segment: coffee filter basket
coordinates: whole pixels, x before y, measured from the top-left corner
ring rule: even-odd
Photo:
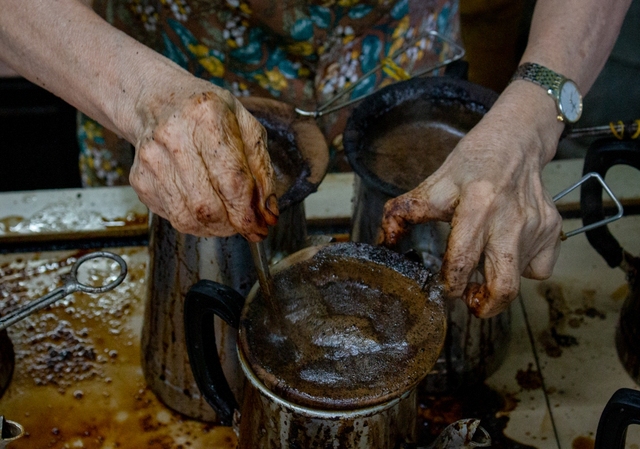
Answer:
[[[418,186],[418,181],[405,187],[401,178],[392,183],[383,168],[372,166],[372,156],[375,151],[370,145],[375,138],[397,126],[411,122],[434,122],[435,126],[442,126],[446,122],[451,128],[445,132],[459,133],[458,138],[477,123],[476,119],[486,113],[496,100],[498,95],[491,90],[464,80],[451,77],[425,77],[412,79],[394,84],[382,89],[364,100],[352,113],[347,124],[343,138],[344,149],[350,164],[356,174],[369,186],[384,193],[390,197],[396,197]],[[452,148],[446,148],[434,162],[442,162]],[[409,162],[414,160],[411,154],[402,154]],[[413,135],[412,139],[421,139],[425,136]],[[408,172],[402,175],[411,177],[412,173]],[[433,170],[441,164],[434,164]]]

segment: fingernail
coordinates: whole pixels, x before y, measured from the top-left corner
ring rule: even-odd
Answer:
[[[475,283],[470,283],[465,290],[463,294],[464,301],[465,301],[470,311],[477,317],[481,317],[484,308],[488,299],[488,292],[486,285],[482,285]]]
[[[271,194],[267,199],[265,203],[265,207],[275,216],[279,216],[278,202],[275,194]]]

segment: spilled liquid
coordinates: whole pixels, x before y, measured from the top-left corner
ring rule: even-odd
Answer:
[[[258,294],[241,324],[241,342],[254,371],[272,391],[297,404],[334,409],[355,408],[380,403],[408,389],[426,375],[438,356],[444,337],[444,314],[441,302],[430,302],[419,283],[381,264],[332,256],[316,257],[273,275],[273,283],[285,319],[284,333],[279,332],[265,306],[264,299]]]
[[[230,428],[216,427],[186,419],[164,406],[146,386],[140,365],[140,333],[143,316],[143,298],[146,287],[145,272],[148,256],[146,248],[130,248],[123,250],[112,250],[124,258],[130,270],[122,284],[112,291],[98,295],[76,293],[10,327],[8,331],[16,351],[15,370],[9,388],[0,400],[0,409],[6,418],[23,425],[27,434],[10,445],[11,449],[70,448],[105,449],[140,449],[235,448],[235,436]],[[81,253],[65,252],[0,256],[0,313],[5,314],[61,285],[64,276]],[[117,275],[118,270],[108,259],[96,259],[80,274],[86,283],[104,284]]]

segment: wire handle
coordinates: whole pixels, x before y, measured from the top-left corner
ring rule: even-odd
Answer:
[[[48,294],[31,302],[6,316],[0,318],[0,331],[1,331],[34,313],[48,306],[72,293],[79,291],[87,293],[101,293],[109,291],[118,286],[125,279],[127,272],[127,266],[125,261],[118,255],[104,251],[97,251],[83,256],[78,259],[73,266],[69,277],[66,283],[61,287],[54,290]],[[78,269],[87,261],[98,258],[105,258],[113,260],[118,263],[120,270],[118,277],[107,284],[97,287],[85,284],[78,280]]]
[[[554,203],[578,187],[591,178],[596,178],[610,197],[614,202],[618,210],[616,214],[612,216],[591,224],[575,229],[564,234],[564,237],[567,238],[608,224],[619,219],[623,216],[623,207],[620,202],[616,197],[599,173],[595,172],[590,172],[583,176],[578,182],[562,191],[553,197],[553,201]]]
[[[465,49],[452,40],[443,36],[435,30],[430,30],[426,36],[422,35],[410,41],[397,50],[391,55],[383,59],[382,63],[378,65],[363,75],[348,87],[337,94],[329,100],[312,111],[295,108],[295,112],[302,116],[317,118],[334,112],[360,101],[373,94],[376,90],[345,102],[331,108],[328,108],[339,99],[355,89],[360,83],[379,70],[386,68],[396,73],[400,73],[399,79],[405,80],[421,76],[439,69],[463,58],[465,54]],[[409,75],[394,62],[396,58],[407,51],[422,39],[428,36],[430,39],[438,39],[450,45],[454,50],[454,54],[450,57],[438,63],[428,67],[414,74]]]

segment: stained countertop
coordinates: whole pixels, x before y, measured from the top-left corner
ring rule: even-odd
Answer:
[[[146,288],[145,271],[148,260],[147,247],[110,248],[124,258],[129,268],[126,280],[112,291],[98,295],[75,293],[7,329],[16,353],[14,374],[8,389],[0,400],[0,414],[24,427],[27,435],[11,444],[11,448],[19,449],[64,448],[139,449],[218,448],[223,449],[235,447],[235,436],[230,428],[214,426],[186,419],[164,406],[146,386],[140,364],[140,333],[143,316],[144,293]],[[0,313],[5,314],[19,305],[41,296],[61,284],[62,278],[80,253],[76,251],[56,251],[54,252],[7,254],[0,256]],[[88,265],[87,275],[98,281],[109,281],[117,275],[117,266],[104,258]]]

